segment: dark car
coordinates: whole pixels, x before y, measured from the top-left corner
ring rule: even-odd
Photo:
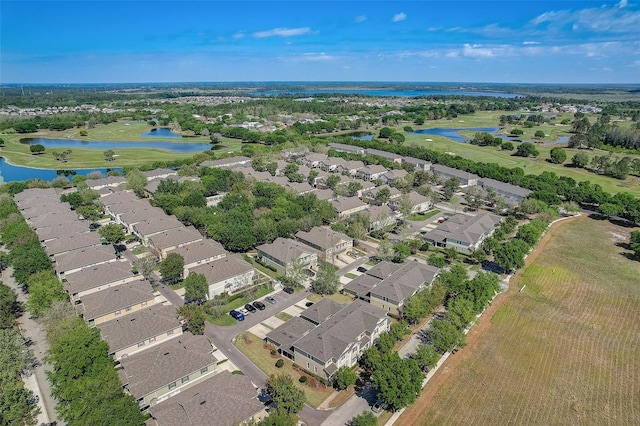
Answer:
[[[292,294],[294,291],[295,290],[291,287],[285,287],[284,286],[283,291],[288,294]]]
[[[255,301],[254,303],[253,301],[253,306],[259,310],[264,310],[266,308],[265,304],[259,301]]]
[[[357,271],[363,273],[367,272],[367,269],[365,267],[361,266],[357,268]]]
[[[256,308],[252,305],[248,303],[244,306],[247,311],[252,312],[250,313],[256,312]]]
[[[309,301],[305,303],[305,306],[308,307],[312,306],[314,303]]]
[[[276,299],[271,296],[268,296],[264,299],[271,304],[276,304]]]
[[[244,316],[244,315],[236,310],[229,311],[231,316],[238,321],[243,321],[245,317]]]

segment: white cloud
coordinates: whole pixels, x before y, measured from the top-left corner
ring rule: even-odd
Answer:
[[[240,39],[245,37],[245,36],[244,32],[240,31],[238,32],[236,32],[233,36],[234,39]]]
[[[619,8],[623,8],[627,7],[628,3],[628,1],[626,0],[620,0],[620,1],[616,6]]]
[[[392,22],[397,23],[395,22],[400,22],[406,20],[407,17],[405,13],[401,12],[402,13],[395,14],[392,19]]]
[[[640,26],[640,12],[634,11],[630,11],[626,8],[627,2],[623,0],[614,7],[605,6],[598,8],[590,8],[572,11],[568,10],[551,11],[543,13],[530,21],[533,26],[545,25],[545,31],[563,31],[564,28],[570,27],[574,32],[583,31],[589,31],[599,33],[613,33],[617,34],[628,33],[636,37]]]
[[[539,45],[540,43],[541,42],[533,41],[525,41],[524,40],[523,45]]]
[[[302,27],[298,28],[276,28],[269,30],[256,32],[252,35],[257,38],[265,38],[277,36],[282,37],[287,37],[303,35],[311,33],[311,29],[308,27]]]
[[[365,21],[366,19],[367,21],[367,16],[365,15],[358,15],[354,20],[355,23],[360,23]]]
[[[312,53],[303,53],[301,57],[302,60],[315,62],[318,61],[331,61],[336,59],[336,57],[329,55],[328,55],[324,52],[316,53],[310,52]]]

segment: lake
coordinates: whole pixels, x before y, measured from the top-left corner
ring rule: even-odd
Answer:
[[[521,96],[513,93],[474,91],[445,91],[423,90],[386,90],[382,89],[378,90],[372,89],[318,89],[316,90],[284,90],[258,91],[250,92],[249,95],[256,96],[264,95],[265,96],[271,96],[283,94],[294,95],[338,94],[347,95],[361,95],[387,97],[412,97],[442,95],[473,96],[482,96],[502,98],[515,98]]]
[[[141,134],[140,137],[161,138],[175,138],[182,139],[182,135],[172,132],[169,128],[163,127],[158,128],[154,128],[147,132]]]
[[[61,175],[64,175],[63,171],[51,169],[40,169],[13,165],[6,162],[5,158],[0,157],[0,182],[4,182],[21,181],[36,178],[41,179],[46,181],[50,181]],[[121,168],[114,167],[109,169],[103,168],[67,170],[71,174],[86,175],[91,172],[96,171],[100,171],[105,177],[108,170],[117,170],[121,172]]]
[[[469,140],[459,134],[460,131],[484,132],[489,133],[502,139],[508,141],[514,141],[514,139],[519,139],[523,142],[539,143],[538,141],[532,140],[524,140],[517,137],[511,137],[507,135],[496,135],[496,132],[500,129],[493,127],[478,127],[474,128],[434,128],[414,130],[414,133],[432,135],[445,137],[457,142],[465,143]],[[561,136],[555,141],[545,142],[542,144],[549,145],[562,144],[568,142],[569,137],[565,136]]]
[[[110,149],[115,150],[122,148],[153,148],[166,150],[179,153],[193,153],[211,150],[211,144],[204,142],[157,142],[149,141],[127,142],[99,141],[88,141],[72,139],[54,139],[38,137],[36,138],[25,138],[21,139],[21,143],[36,144],[40,144],[51,149],[76,148],[84,148],[106,150]]]

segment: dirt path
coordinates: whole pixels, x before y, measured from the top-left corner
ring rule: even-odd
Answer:
[[[540,253],[542,253],[553,236],[561,230],[564,224],[577,219],[582,216],[578,216],[562,220],[553,224],[525,261],[525,267],[517,271],[511,279],[508,290],[498,295],[472,328],[467,335],[466,339],[467,345],[449,357],[426,385],[417,401],[409,407],[405,411],[394,424],[398,426],[411,426],[418,425],[422,413],[430,409],[436,394],[445,383],[457,375],[459,365],[473,355],[481,337],[490,326],[493,315],[512,294],[519,291],[519,279],[523,270],[536,260]]]

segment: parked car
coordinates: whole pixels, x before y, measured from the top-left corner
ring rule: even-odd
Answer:
[[[371,409],[372,409],[373,412],[378,413],[382,411],[382,404],[381,400],[377,400],[373,405]]]
[[[357,268],[357,271],[363,273],[367,272],[367,268],[366,268],[362,266],[361,266]]]
[[[236,310],[229,311],[231,316],[238,321],[243,321],[245,317],[244,316],[244,315]]]
[[[281,290],[288,294],[293,294],[293,288],[291,287],[286,287]]]
[[[254,303],[253,301],[253,306],[259,310],[264,310],[266,308],[265,304],[259,301],[255,301]]]
[[[271,296],[267,296],[265,299],[268,303],[272,304],[276,304],[276,299]]]
[[[305,303],[305,306],[308,307],[312,306],[314,303],[310,301],[309,301]]]
[[[250,313],[256,312],[256,308],[251,304],[250,305],[249,303],[244,306],[247,311],[252,312]]]

